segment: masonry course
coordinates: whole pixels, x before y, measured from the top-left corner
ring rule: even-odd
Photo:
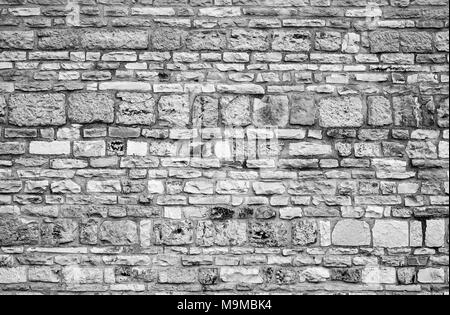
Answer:
[[[16,1],[0,0],[0,294],[36,293],[41,294],[158,294],[162,293],[191,294],[448,294],[449,270],[449,149],[448,0],[367,1],[363,0],[150,0]]]

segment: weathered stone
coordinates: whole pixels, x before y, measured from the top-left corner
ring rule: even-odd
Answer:
[[[106,149],[106,145],[104,141],[74,141],[73,144],[73,155],[77,157],[91,157],[104,156],[105,154]]]
[[[225,220],[227,221],[220,222],[202,221],[198,223],[196,235],[197,239],[197,243],[202,246],[240,246],[245,244],[247,240],[247,224],[244,222],[235,221],[231,220]]]
[[[254,120],[254,125],[260,127],[276,127],[274,126],[282,127],[286,126],[289,121],[289,99],[285,96],[269,96],[260,100],[255,98],[254,107],[254,112],[253,116]]]
[[[292,97],[292,105],[290,117],[290,123],[294,125],[314,125],[315,123],[317,110],[316,109],[314,99],[312,96],[308,95],[297,94]]]
[[[289,146],[289,154],[295,156],[317,156],[332,155],[332,149],[331,145],[323,143],[315,142],[299,142],[297,143],[291,143]]]
[[[397,271],[397,276],[399,283],[403,285],[407,285],[414,284],[416,281],[416,270],[413,268],[399,268]]]
[[[147,31],[143,31],[113,30],[109,31],[103,30],[89,30],[80,34],[80,43],[81,47],[89,50],[104,49],[146,49],[148,46],[148,35]]]
[[[307,31],[275,31],[273,36],[272,49],[276,51],[302,52],[310,51],[311,45],[311,34]]]
[[[315,35],[315,49],[317,50],[328,51],[336,51],[340,49],[341,47],[341,34],[338,32],[317,32]]]
[[[276,216],[276,212],[273,208],[266,206],[261,206],[263,207],[258,207],[255,212],[255,218],[258,219],[270,219],[275,217]]]
[[[449,127],[450,116],[449,115],[449,98],[445,98],[439,102],[439,106],[437,110],[438,122],[438,124],[440,127],[447,128]]]
[[[321,267],[310,267],[312,268],[308,268],[305,270],[300,274],[300,278],[305,280],[309,282],[316,283],[328,281],[326,280],[330,278],[330,272],[328,269]]]
[[[39,240],[39,226],[37,221],[32,221],[19,218],[15,217],[7,217],[2,216],[0,220],[0,246],[34,245],[38,244]]]
[[[363,107],[362,100],[358,97],[340,97],[342,98],[333,97],[331,98],[325,98],[320,100],[319,105],[319,122],[321,127],[358,127],[362,126],[364,122]]]
[[[224,32],[215,30],[213,31],[207,30],[209,31],[199,31],[191,32],[186,39],[186,46],[191,50],[222,50],[226,48],[226,35]]]
[[[349,283],[358,283],[361,281],[362,275],[361,269],[352,268],[346,269],[337,268],[331,270],[331,279],[335,281],[341,281]]]
[[[71,193],[79,193],[81,192],[81,188],[78,184],[71,180],[64,180],[60,181],[56,181],[51,184],[51,189],[52,193],[60,193],[64,194]]]
[[[66,244],[74,242],[78,236],[78,225],[75,221],[68,219],[59,219],[50,223],[46,223],[41,226],[41,242],[46,245],[52,246],[56,246],[62,244]]]
[[[219,115],[219,110],[218,106],[219,102],[217,98],[212,97],[208,96],[198,96],[195,100],[193,106],[192,122],[194,127],[217,127],[218,123]]]
[[[408,95],[404,96],[398,96],[393,97],[394,119],[394,123],[396,126],[409,127],[416,127],[420,126],[421,122],[420,120],[420,116],[418,116],[418,109],[420,108],[420,104],[418,104],[412,95]]]
[[[368,96],[368,124],[374,126],[380,126],[389,125],[393,123],[391,106],[390,101],[386,98],[382,96]]]
[[[184,127],[189,124],[190,120],[190,105],[187,96],[177,95],[171,95],[169,96],[162,96],[158,103],[159,119],[163,122],[172,126],[180,127]]]
[[[184,36],[185,36],[181,30],[167,29],[161,28],[163,29],[156,29],[152,34],[152,45],[154,49],[161,50],[176,50],[181,48],[183,44]]]
[[[258,284],[263,283],[263,279],[261,274],[259,268],[253,267],[221,267],[220,270],[220,279],[224,282],[240,283],[253,284]]]
[[[376,31],[369,34],[369,38],[370,44],[370,48],[372,53],[388,52],[400,52],[400,37],[397,31]]]
[[[426,32],[401,32],[400,35],[400,45],[404,53],[405,52],[414,52],[419,53],[430,52],[433,50],[432,43],[432,39],[433,41],[432,35]]]
[[[98,240],[98,236],[99,224],[98,219],[83,219],[81,223],[79,228],[80,232],[80,243],[83,244],[89,245],[93,245],[97,244]]]
[[[285,223],[281,222],[251,222],[249,225],[249,241],[253,244],[259,246],[279,247],[288,245],[288,238],[287,231]]]
[[[112,123],[114,119],[114,101],[110,95],[103,93],[74,93],[69,97],[68,106],[68,117],[72,122],[81,123],[90,123],[99,122]]]
[[[437,148],[435,144],[433,142],[429,141],[409,141],[406,150],[407,155],[412,159],[435,159],[438,157]]]
[[[10,284],[23,283],[27,282],[27,271],[25,267],[16,267],[12,268],[0,268],[0,284]]]
[[[446,234],[445,221],[443,220],[427,220],[426,223],[425,244],[429,247],[441,247],[445,245],[445,232]]]
[[[188,221],[178,221],[174,222],[170,221],[158,221],[154,223],[153,230],[155,234],[155,243],[161,245],[176,246],[183,245],[192,244],[194,240],[193,232],[194,230],[192,222]]]
[[[232,50],[246,51],[250,50],[259,51],[264,51],[269,49],[269,35],[267,32],[259,30],[245,30],[240,29],[236,30],[232,30],[228,45],[228,48]]]
[[[220,101],[223,123],[228,126],[247,126],[251,124],[250,98],[246,96],[223,96]]]
[[[142,93],[132,93],[122,92],[117,94],[117,97],[123,101],[119,105],[116,118],[117,123],[121,124],[130,125],[150,125],[155,123],[156,119],[156,114],[155,101],[154,97],[150,94]]]
[[[366,222],[354,220],[349,220],[345,219],[338,222],[334,228],[332,235],[332,244],[340,246],[367,246],[371,244],[371,240],[370,227]]]
[[[0,49],[33,49],[34,45],[34,31],[10,31],[2,30],[0,33]]]
[[[63,125],[66,123],[65,105],[65,96],[62,94],[36,94],[33,93],[29,94],[13,94],[10,98],[9,103],[9,123],[19,126],[45,126],[50,125],[54,126]]]
[[[445,31],[447,32],[439,32],[435,34],[435,46],[438,51],[450,52],[449,51],[449,31]]]
[[[99,239],[107,244],[116,245],[132,245],[138,243],[137,226],[133,221],[127,220],[123,220],[121,221],[106,221],[101,224],[99,231]]]
[[[316,222],[311,220],[300,220],[293,223],[292,228],[292,237],[294,245],[304,246],[316,243],[317,241],[317,237],[318,231]]]
[[[408,223],[406,222],[390,220],[377,220],[373,228],[373,245],[379,247],[395,248],[396,247],[404,247],[409,246],[409,232]]]
[[[213,285],[217,283],[219,278],[218,271],[218,269],[216,268],[203,268],[199,270],[199,282],[203,285]]]
[[[102,283],[104,278],[103,273],[103,268],[83,268],[76,266],[69,266],[63,268],[62,273],[62,277],[64,282],[68,284],[73,284],[77,285],[84,284],[93,284]]]

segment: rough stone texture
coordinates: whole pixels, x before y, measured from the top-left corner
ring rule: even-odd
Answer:
[[[319,101],[319,119],[321,127],[357,127],[362,126],[364,122],[363,105],[361,99],[357,97],[344,97],[342,98],[325,98]]]
[[[9,115],[9,123],[19,126],[57,126],[66,124],[65,101],[65,96],[62,94],[33,94],[15,94],[10,97],[8,105]]]
[[[69,97],[68,104],[68,116],[71,121],[75,123],[90,123],[99,122],[112,123],[114,119],[114,101],[108,94],[102,93],[74,93]]]
[[[228,126],[248,126],[251,122],[251,118],[250,101],[249,97],[243,96],[223,96],[220,102],[222,110],[223,123]]]
[[[448,0],[309,0],[0,0],[0,295],[27,294],[204,294],[305,294],[448,295],[449,291],[449,63]]]
[[[186,96],[178,95],[174,95],[170,96],[162,96],[159,101],[158,105],[159,117],[163,122],[167,122],[170,126],[179,127],[183,127],[189,124],[190,118],[190,111],[189,100]]]
[[[285,127],[289,120],[289,99],[285,96],[272,96],[260,100],[255,98],[254,107],[254,125],[260,127]]]
[[[151,94],[141,93],[130,93],[125,92],[121,93],[117,93],[117,97],[123,101],[119,105],[116,119],[118,123],[128,125],[150,125],[156,122],[156,115],[155,102],[154,98]]]

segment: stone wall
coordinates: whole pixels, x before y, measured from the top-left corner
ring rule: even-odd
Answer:
[[[449,135],[448,0],[221,0],[0,0],[0,293],[227,293],[289,293],[302,294],[365,293],[388,294],[421,293],[448,293]]]

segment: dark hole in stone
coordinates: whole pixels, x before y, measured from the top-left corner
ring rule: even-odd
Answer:
[[[158,72],[158,76],[160,80],[161,81],[168,81],[170,79],[170,75],[168,73],[160,72],[159,74]]]

